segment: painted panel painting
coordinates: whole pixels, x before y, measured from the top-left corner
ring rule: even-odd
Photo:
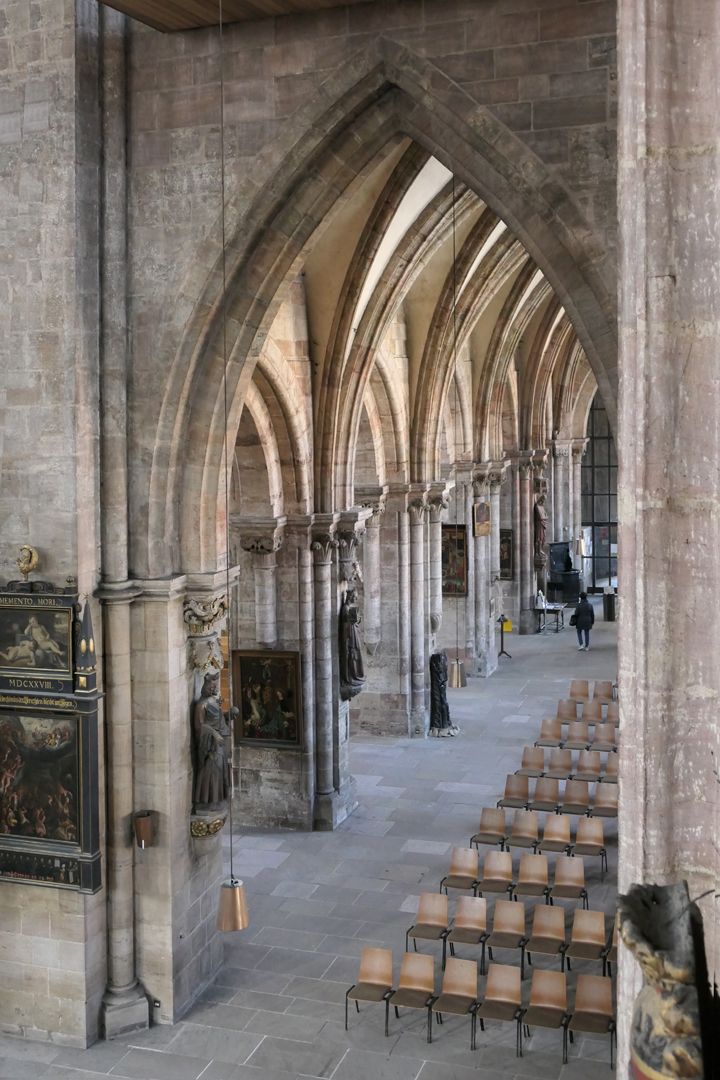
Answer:
[[[75,717],[24,714],[16,712],[0,712],[0,835],[79,843],[79,762],[77,721]]]
[[[491,532],[491,512],[490,503],[486,501],[483,501],[473,504],[473,536],[478,537],[489,536]]]
[[[72,616],[70,608],[53,609],[36,607],[26,611],[20,606],[0,608],[0,671],[9,675],[28,673],[70,675]]]
[[[282,747],[300,747],[302,732],[300,661],[299,652],[247,650],[233,651],[234,680],[240,711],[240,719],[236,726],[235,741],[249,741]]]
[[[500,529],[500,579],[505,580],[512,580],[514,571],[514,554],[513,529]]]
[[[466,596],[468,591],[467,544],[467,533],[465,525],[442,525],[442,595],[447,596]]]

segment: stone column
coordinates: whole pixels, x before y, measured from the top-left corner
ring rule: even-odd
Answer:
[[[474,614],[475,654],[477,658],[476,671],[483,677],[488,676],[494,669],[489,655],[490,651],[490,532],[475,537],[474,518],[471,513],[470,520],[470,533],[474,554],[475,577],[474,582]],[[473,496],[475,505],[489,502],[489,468],[486,466],[475,471],[473,479]]]
[[[571,450],[570,443],[566,441],[554,440],[553,445],[555,525],[554,538],[556,542],[572,539],[571,530],[572,507],[570,487],[571,483],[570,454]]]
[[[434,485],[431,491],[429,503],[429,522],[428,526],[429,538],[428,568],[429,576],[428,588],[430,631],[431,636],[429,651],[434,652],[437,646],[437,635],[441,627],[443,614],[442,577],[442,518],[448,507],[449,494],[444,484],[439,492]]]
[[[460,597],[456,602],[462,606],[464,618],[466,672],[471,673],[476,667],[478,657],[476,629],[476,584],[477,576],[472,524],[473,520],[473,507],[475,499],[473,477],[475,473],[471,470],[457,474],[461,485],[460,489],[464,496],[464,504],[463,523],[465,527],[467,568],[467,593],[464,598]]]
[[[277,645],[278,638],[277,623],[277,553],[283,544],[283,531],[286,518],[272,520],[266,524],[257,524],[239,523],[240,543],[243,549],[252,554],[255,601],[255,637],[258,647],[273,647]],[[233,520],[232,525],[234,530],[235,524]]]
[[[533,611],[535,590],[534,555],[534,538],[532,464],[531,456],[523,455],[518,462],[519,495],[518,508],[519,514],[517,551],[519,587],[519,633],[524,634],[535,632],[535,619]]]
[[[489,548],[490,572],[490,598],[488,655],[490,668],[495,671],[498,661],[498,631],[497,620],[500,614],[501,585],[500,580],[500,535],[501,489],[506,463],[495,463],[489,474],[490,527]]]
[[[302,768],[303,784],[303,793],[310,811],[308,820],[312,822],[316,783],[315,768],[315,722],[314,637],[314,563],[308,519],[288,521],[285,532],[289,548],[297,552],[297,577],[299,606],[298,617],[299,644],[301,657],[303,712],[303,764]]]
[[[410,542],[410,625],[411,649],[411,732],[417,735],[425,735],[427,730],[427,715],[425,701],[426,660],[425,649],[425,585],[424,540],[425,517],[428,510],[426,487],[418,491],[412,491],[408,507]]]
[[[381,573],[381,528],[385,507],[384,503],[371,508],[372,514],[367,520],[362,552],[363,576],[363,593],[364,597],[363,618],[364,643],[370,656],[374,655],[380,643],[382,636],[381,597],[382,582]]]
[[[572,535],[575,542],[582,534],[582,460],[588,439],[573,440],[571,447],[572,493]],[[579,557],[573,556],[577,559],[576,566],[582,573],[582,563]]]
[[[398,624],[399,673],[398,684],[399,698],[404,702],[407,709],[407,734],[413,735],[411,673],[411,579],[410,562],[410,516],[407,510],[407,492],[402,484],[399,491],[390,493],[388,497],[388,511],[392,498],[393,511],[397,519],[398,573]]]
[[[335,821],[336,795],[334,784],[334,700],[333,655],[336,645],[334,634],[336,623],[333,590],[333,567],[339,543],[337,536],[337,515],[317,515],[313,526],[312,539],[315,616],[314,620],[315,640],[315,722],[316,790],[315,824],[318,829],[333,829]]]
[[[619,485],[620,555],[620,699],[622,734],[620,769],[620,890],[634,882],[666,884],[687,880],[691,897],[701,897],[710,984],[720,976],[720,948],[717,913],[720,728],[717,703],[720,698],[720,617],[717,600],[720,589],[720,448],[718,358],[720,350],[720,225],[718,176],[720,172],[720,39],[717,4],[703,0],[636,2],[621,0],[619,5],[620,83],[619,144],[620,358]],[[619,979],[619,1067],[626,1068],[632,999],[640,984],[638,968],[621,948]]]

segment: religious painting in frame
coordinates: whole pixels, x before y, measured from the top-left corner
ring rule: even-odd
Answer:
[[[474,537],[490,536],[491,526],[491,512],[490,503],[486,501],[482,501],[473,504],[473,533]]]
[[[56,841],[79,846],[81,833],[80,809],[81,799],[80,780],[81,776],[78,716],[28,710],[0,711],[0,836],[29,838],[42,841]]]
[[[235,719],[234,740],[236,744],[243,742],[298,750],[302,744],[302,698],[300,653],[291,651],[265,650],[233,650],[234,687],[240,716]]]
[[[0,596],[0,688],[53,692],[71,692],[73,687],[72,661],[73,653],[74,606],[75,598],[70,596],[21,596],[2,592]]]
[[[442,576],[442,596],[455,597],[466,596],[468,591],[467,542],[467,531],[464,524],[442,524],[442,533],[441,562]]]
[[[512,580],[514,569],[514,544],[513,529],[499,529],[500,539],[500,570],[499,577],[503,580]]]

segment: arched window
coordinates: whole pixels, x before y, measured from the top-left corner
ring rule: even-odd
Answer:
[[[590,412],[588,422],[588,444],[582,463],[582,518],[584,545],[583,571],[585,587],[588,591],[601,591],[605,586],[617,586],[617,462],[616,451],[605,410],[596,394]]]

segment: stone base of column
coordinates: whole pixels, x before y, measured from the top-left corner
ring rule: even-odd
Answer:
[[[498,666],[497,652],[487,654],[478,658],[476,670],[477,675],[484,678],[491,676]]]
[[[429,728],[429,717],[426,709],[416,709],[411,711],[410,716],[409,731],[410,737],[423,738],[427,736]]]
[[[340,791],[316,794],[314,813],[314,828],[318,831],[332,831],[340,825],[358,806],[357,787],[354,777],[350,776],[341,786]]]
[[[124,991],[106,991],[101,1006],[101,1029],[105,1039],[111,1039],[131,1032],[148,1029],[150,1025],[150,1002],[139,983]]]
[[[519,623],[519,633],[522,635],[535,634],[537,631],[537,616],[533,610],[529,609],[525,609],[520,612],[518,623]]]

